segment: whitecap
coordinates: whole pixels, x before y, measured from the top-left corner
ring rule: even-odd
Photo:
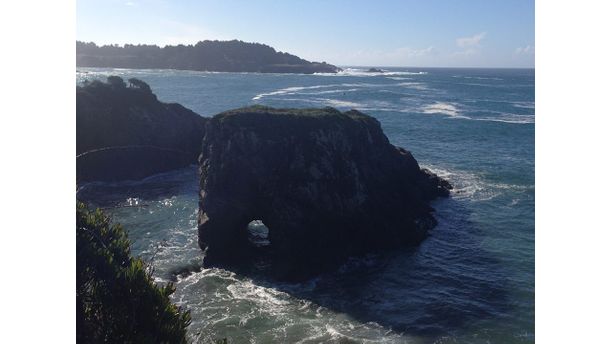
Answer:
[[[453,186],[451,193],[452,197],[459,199],[468,199],[474,201],[484,201],[489,200],[499,195],[501,193],[495,191],[486,184],[481,177],[471,172],[453,169],[453,170],[444,169],[439,167],[424,166],[440,177],[449,181]]]
[[[451,77],[458,78],[470,79],[481,80],[493,80],[500,81],[504,80],[502,78],[494,77],[487,77],[469,76],[462,76],[456,75]]]
[[[533,185],[507,184],[487,181],[484,176],[472,172],[455,169],[450,169],[433,166],[421,165],[430,170],[440,177],[449,181],[453,186],[451,193],[452,197],[458,199],[464,199],[472,201],[488,201],[510,190],[517,192],[523,192],[535,189]]]
[[[342,76],[365,77],[388,76],[416,75],[425,75],[429,72],[421,71],[393,71],[383,70],[383,72],[369,72],[368,69],[356,68],[346,68],[336,73],[315,73],[312,75],[327,76]]]
[[[311,94],[320,94],[333,93],[350,92],[357,91],[356,87],[357,88],[378,87],[383,87],[388,85],[381,84],[361,83],[344,83],[340,84],[329,84],[325,85],[303,86],[296,86],[279,89],[271,92],[263,93],[258,94],[251,99],[254,100],[258,100],[264,97],[283,95],[306,94],[306,95]],[[339,88],[335,90],[308,92],[301,92],[312,90],[320,89],[323,88]]]
[[[535,103],[533,102],[513,102],[511,103],[514,107],[521,108],[534,109],[535,107]]]
[[[420,90],[425,90],[429,89],[422,83],[416,82],[403,82],[395,85],[395,86],[399,86],[409,88]]]
[[[535,116],[530,115],[508,114],[501,114],[501,115],[493,117],[471,118],[474,120],[481,121],[498,122],[514,124],[535,124]]]
[[[338,86],[336,85],[315,85],[313,86],[303,86],[289,87],[277,90],[272,92],[259,94],[252,98],[252,100],[257,100],[262,98],[262,97],[278,95],[289,94],[295,94],[300,91],[303,90],[334,87]]]
[[[361,104],[354,102],[347,101],[335,99],[323,99],[323,102],[328,105],[334,107],[338,107],[353,108],[355,109],[361,107]]]
[[[422,113],[429,114],[442,114],[450,116],[458,116],[459,112],[458,108],[454,104],[450,103],[440,102],[436,102],[436,103],[425,106],[421,108]]]
[[[324,91],[306,92],[300,94],[311,95],[332,94],[337,93],[342,93],[358,91],[357,87],[352,89],[344,89],[332,90]]]

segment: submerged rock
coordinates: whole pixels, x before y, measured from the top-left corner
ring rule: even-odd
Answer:
[[[384,73],[384,70],[377,68],[371,68],[366,71],[369,73]]]
[[[200,158],[200,175],[199,246],[206,251],[205,262],[209,264],[234,265],[250,264],[256,251],[248,239],[248,223],[259,219],[268,227],[269,251],[271,266],[277,277],[288,280],[301,280],[338,265],[348,257],[382,249],[418,244],[436,223],[428,202],[436,197],[449,195],[450,184],[428,171],[420,168],[410,152],[390,144],[376,119],[354,110],[343,113],[333,108],[315,109],[278,109],[256,106],[220,113],[207,122]]]
[[[120,77],[110,76],[106,83],[99,81],[92,81],[76,88],[77,182],[130,180],[143,178],[155,174],[195,164],[201,149],[201,145],[206,119],[179,104],[169,104],[160,102],[147,84],[139,79],[130,79],[128,86]]]

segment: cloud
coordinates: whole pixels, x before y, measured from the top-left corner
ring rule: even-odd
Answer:
[[[468,37],[461,37],[456,39],[456,43],[458,47],[465,48],[475,47],[479,46],[481,41],[485,38],[486,34],[486,32],[482,32],[475,35]]]
[[[524,47],[520,47],[516,48],[514,54],[517,55],[530,55],[534,54],[534,50],[536,49],[530,45],[528,45]]]
[[[125,5],[128,6],[133,7],[137,5],[136,3],[131,1],[129,1],[125,2]]]

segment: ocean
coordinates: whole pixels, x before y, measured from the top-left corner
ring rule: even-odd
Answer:
[[[134,182],[92,183],[80,187],[76,196],[92,205],[103,208],[128,231],[132,244],[132,253],[152,263],[155,269],[154,276],[158,282],[174,281],[177,288],[172,300],[191,311],[193,321],[189,329],[189,339],[197,343],[210,343],[226,337],[229,343],[531,343],[535,341],[534,317],[535,273],[534,257],[535,156],[535,73],[533,69],[385,68],[386,73],[366,73],[367,68],[349,67],[340,73],[311,75],[224,73],[164,70],[139,70],[78,67],[75,81],[117,75],[126,78],[135,77],[147,82],[161,101],[179,103],[206,117],[234,108],[256,104],[278,107],[335,107],[341,110],[357,109],[377,118],[391,143],[410,150],[421,166],[429,168],[452,183],[455,188],[448,199],[439,199],[433,203],[439,223],[420,246],[350,259],[336,271],[299,284],[290,284],[249,277],[218,268],[201,269],[203,254],[197,245],[198,178],[195,166]]]

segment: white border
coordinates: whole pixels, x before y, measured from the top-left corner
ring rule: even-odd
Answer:
[[[75,262],[75,103],[75,3],[71,1],[4,1],[0,6],[0,31],[2,35],[0,58],[3,73],[0,82],[2,101],[0,133],[0,144],[2,164],[0,178],[0,203],[2,227],[0,257],[2,280],[0,284],[2,300],[0,343],[21,343],[74,342],[76,333]]]
[[[605,1],[585,1],[575,2],[538,0],[536,5],[536,339],[542,343],[611,343],[612,275],[612,248],[610,214],[612,125],[610,127],[612,88],[609,6]],[[1,342],[73,342],[75,337],[75,261],[74,222],[75,162],[74,83],[75,1],[12,1],[3,3],[0,12],[0,29],[3,34],[1,59],[4,76],[1,81],[2,107],[0,142],[2,165],[0,181],[2,218],[2,246],[0,253],[2,280],[0,287],[3,302]]]
[[[612,87],[610,36],[610,8],[605,1],[541,1],[536,1],[536,340],[541,343],[612,343],[610,311],[612,307],[612,254],[611,225],[608,216],[611,212],[610,206],[612,147],[611,107]]]

